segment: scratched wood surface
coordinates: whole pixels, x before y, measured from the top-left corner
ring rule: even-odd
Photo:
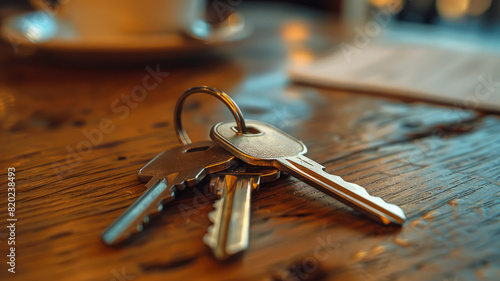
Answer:
[[[438,105],[374,95],[322,89],[290,83],[286,78],[285,65],[305,57],[305,52],[319,53],[342,35],[331,22],[324,21],[317,15],[305,16],[295,10],[279,9],[255,10],[247,8],[247,16],[254,19],[254,35],[247,41],[194,60],[148,62],[129,65],[85,65],[40,58],[19,60],[10,55],[11,46],[2,44],[0,73],[1,177],[1,221],[0,240],[1,280],[385,280],[496,280],[500,274],[500,119],[495,115]],[[178,145],[172,126],[172,111],[177,97],[188,88],[203,83],[226,91],[237,101],[247,118],[268,122],[303,140],[309,149],[308,156],[324,165],[327,171],[363,186],[372,194],[402,207],[409,220],[401,227],[385,227],[375,223],[342,204],[292,177],[265,185],[253,195],[250,249],[238,259],[225,263],[216,262],[202,240],[209,223],[207,215],[215,198],[204,185],[185,192],[140,234],[125,245],[111,248],[101,244],[100,233],[145,191],[136,176],[138,169],[162,150]],[[231,118],[227,110],[214,98],[198,95],[189,99],[184,114],[185,127],[193,140],[207,139],[210,127],[217,122]],[[7,273],[6,190],[7,167],[16,167],[16,274]],[[133,99],[131,91],[142,84],[148,68],[160,70],[143,100]],[[297,24],[316,30],[302,45],[286,37],[289,28],[297,28]]]

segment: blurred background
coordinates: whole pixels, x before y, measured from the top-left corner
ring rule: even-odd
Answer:
[[[168,62],[163,66],[176,73],[183,69],[204,69],[233,64],[239,71],[231,71],[233,83],[241,93],[251,92],[254,96],[257,88],[282,94],[284,85],[291,80],[339,88],[405,95],[415,91],[411,96],[419,99],[425,95],[425,99],[468,107],[500,111],[500,101],[482,100],[478,103],[464,104],[478,82],[478,75],[498,74],[497,61],[488,55],[480,56],[485,52],[489,54],[500,50],[500,1],[488,0],[328,0],[257,1],[253,0],[209,0],[204,8],[205,21],[215,26],[221,23],[228,24],[229,35],[223,35],[210,44],[195,44],[185,38],[155,37],[132,37],[118,40],[98,41],[95,45],[87,44],[87,37],[73,37],[64,33],[53,35],[52,28],[57,28],[52,21],[43,20],[39,22],[28,16],[35,13],[37,0],[0,0],[0,14],[3,41],[0,45],[0,59],[5,67],[0,83],[10,89],[16,88],[17,73],[36,73],[35,77],[44,75],[46,65],[55,66],[56,75],[49,75],[56,93],[64,82],[67,67],[74,69],[87,64],[93,65],[93,70],[84,73],[92,77],[74,82],[93,81],[100,85],[101,72],[95,70],[110,61],[119,61],[123,63]],[[323,69],[317,66],[290,71],[290,66],[310,64],[330,55],[332,51],[344,54],[344,58],[331,58],[324,62],[337,68]],[[43,1],[47,10],[56,9],[58,5],[71,6],[73,0]],[[193,83],[212,83],[217,87],[217,79],[188,74]],[[390,48],[376,49],[378,41],[389,42]],[[466,49],[468,54],[447,52],[452,49]],[[424,49],[421,45],[437,45],[443,49]],[[59,32],[65,32],[63,21],[59,21]],[[299,100],[296,112],[304,111]],[[242,29],[231,32],[231,24]],[[400,48],[393,42],[404,42],[405,46]],[[111,67],[110,73],[125,70]],[[370,65],[375,56],[379,62]],[[360,59],[351,64],[351,57]],[[110,8],[109,15],[117,12]],[[131,71],[144,68],[135,66]],[[58,13],[48,14],[57,18]],[[326,81],[332,77],[338,80]],[[90,15],[88,21],[94,21]]]
[[[400,6],[400,9],[395,13],[395,17],[398,21],[428,24],[444,27],[464,28],[470,30],[494,30],[498,29],[498,21],[500,17],[500,1],[492,0],[377,0],[290,0],[286,1],[270,0],[266,1],[250,0],[244,0],[244,2],[280,2],[288,4],[295,4],[324,11],[336,16],[342,16],[347,19],[352,20],[360,19],[369,15],[369,9],[380,9],[390,4]],[[33,9],[28,0],[0,0],[0,7],[2,11],[2,17],[17,11]],[[210,9],[217,0],[209,0],[207,7]],[[47,0],[48,3],[56,4],[58,0]],[[207,19],[214,21],[215,17],[211,19]]]
[[[499,21],[500,17],[500,1],[490,0],[421,0],[417,1],[409,0],[336,0],[332,1],[320,0],[307,1],[303,0],[278,1],[236,0],[230,1],[210,0],[206,2],[206,21],[211,24],[216,24],[224,21],[233,13],[246,7],[258,7],[264,11],[275,5],[286,7],[296,7],[295,12],[303,10],[305,15],[309,15],[312,21],[323,22],[325,18],[332,21],[332,25],[352,26],[370,20],[380,12],[391,12],[391,27],[402,25],[408,30],[413,31],[415,26],[427,26],[439,31],[463,34],[473,34],[477,38],[486,37],[485,44],[490,44],[492,40],[498,42],[497,36],[490,36],[490,34],[498,34],[500,27]],[[43,2],[47,10],[58,6],[57,0],[0,0],[0,21],[10,16],[35,10],[32,3]],[[13,38],[11,30],[3,30],[4,41],[22,41],[26,38]],[[344,33],[338,32],[334,36],[337,40],[345,40]],[[32,55],[32,51],[16,53],[18,57]],[[42,41],[47,40],[30,39],[30,36],[24,36],[31,41]],[[58,0],[64,4],[70,0]],[[299,38],[302,31],[296,29]],[[260,23],[250,22],[250,25],[257,25]],[[471,39],[465,35],[464,39]],[[412,33],[411,36],[415,37],[417,35]],[[443,37],[442,33],[437,37]],[[47,33],[49,28],[45,27]],[[386,8],[390,7],[390,11]]]
[[[450,34],[458,35],[458,41],[468,41],[472,38],[485,39],[475,44],[486,46],[498,41],[497,36],[490,36],[499,33],[500,27],[500,1],[488,0],[421,0],[417,1],[407,0],[336,0],[332,1],[320,0],[309,1],[303,0],[278,1],[236,0],[231,1],[209,0],[206,4],[206,23],[215,24],[223,22],[232,14],[238,11],[243,11],[252,6],[254,11],[261,9],[264,14],[271,11],[273,7],[283,7],[283,11],[294,7],[294,13],[302,13],[309,23],[307,27],[315,29],[313,33],[309,29],[306,37],[304,33],[304,28],[290,29],[282,33],[285,37],[290,35],[296,41],[319,34],[324,38],[325,27],[333,26],[330,30],[326,31],[327,35],[334,40],[322,48],[313,50],[315,54],[335,46],[335,42],[349,40],[352,36],[352,26],[359,26],[361,22],[366,22],[380,14],[391,13],[390,28],[399,30],[402,25],[404,30],[395,37],[404,37],[409,34],[406,39],[415,40],[432,30],[436,35],[429,40],[441,40]],[[24,13],[35,10],[33,3],[42,2],[47,10],[57,9],[57,5],[65,4],[68,0],[44,0],[0,0],[0,20],[4,20],[3,37],[4,41],[14,41],[14,44],[30,41],[36,43],[48,41],[47,34],[51,33],[51,27],[44,23],[43,31],[27,30],[32,33],[27,35],[13,36],[13,28],[4,22],[7,17]],[[16,52],[16,57],[30,56],[35,52],[31,50]],[[250,22],[255,19],[248,19],[249,27],[256,26],[257,32],[260,22]],[[275,25],[288,24],[291,22],[287,19],[283,21],[275,20]],[[267,26],[271,29],[272,19],[266,18]],[[424,26],[428,28],[415,33],[419,26]],[[316,29],[315,22],[320,23],[323,30]],[[278,19],[285,12],[276,14]],[[2,52],[13,51],[6,48]],[[47,49],[42,45],[38,45],[42,49]],[[65,30],[59,26],[60,32]],[[331,22],[325,25],[325,21]],[[390,27],[384,26],[385,30]]]

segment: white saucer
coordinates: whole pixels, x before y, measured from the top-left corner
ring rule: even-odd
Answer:
[[[79,34],[71,23],[56,18],[42,11],[37,11],[8,17],[3,23],[0,34],[3,39],[14,44],[20,44],[33,45],[39,50],[60,55],[102,55],[121,56],[129,54],[136,56],[141,54],[146,57],[163,56],[177,56],[181,54],[197,52],[219,45],[241,40],[247,37],[250,33],[248,26],[243,23],[235,27],[225,27],[221,30],[208,30],[209,34],[204,34],[203,39],[194,39],[201,37],[178,33],[164,33],[129,35],[117,35],[102,37],[85,37]],[[206,22],[198,22],[194,25],[208,26]],[[193,25],[193,30],[199,29]]]

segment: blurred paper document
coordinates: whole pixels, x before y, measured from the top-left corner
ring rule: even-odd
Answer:
[[[354,90],[380,93],[446,103],[462,108],[477,109],[500,112],[500,58],[499,54],[446,49],[441,47],[398,44],[388,44],[374,43],[364,48],[356,48],[350,49],[344,45],[334,53],[308,65],[295,66],[290,69],[291,77],[296,81],[324,86]]]

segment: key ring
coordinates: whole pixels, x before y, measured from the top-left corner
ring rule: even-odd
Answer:
[[[192,143],[185,130],[182,124],[182,109],[185,101],[187,97],[195,93],[205,93],[213,96],[217,98],[223,102],[230,110],[236,121],[238,133],[242,134],[246,134],[247,130],[244,119],[242,113],[237,105],[226,93],[215,88],[210,87],[206,86],[197,86],[199,87],[194,87],[187,90],[180,96],[176,104],[174,112],[174,129],[176,133],[178,139],[182,144],[187,145]]]

